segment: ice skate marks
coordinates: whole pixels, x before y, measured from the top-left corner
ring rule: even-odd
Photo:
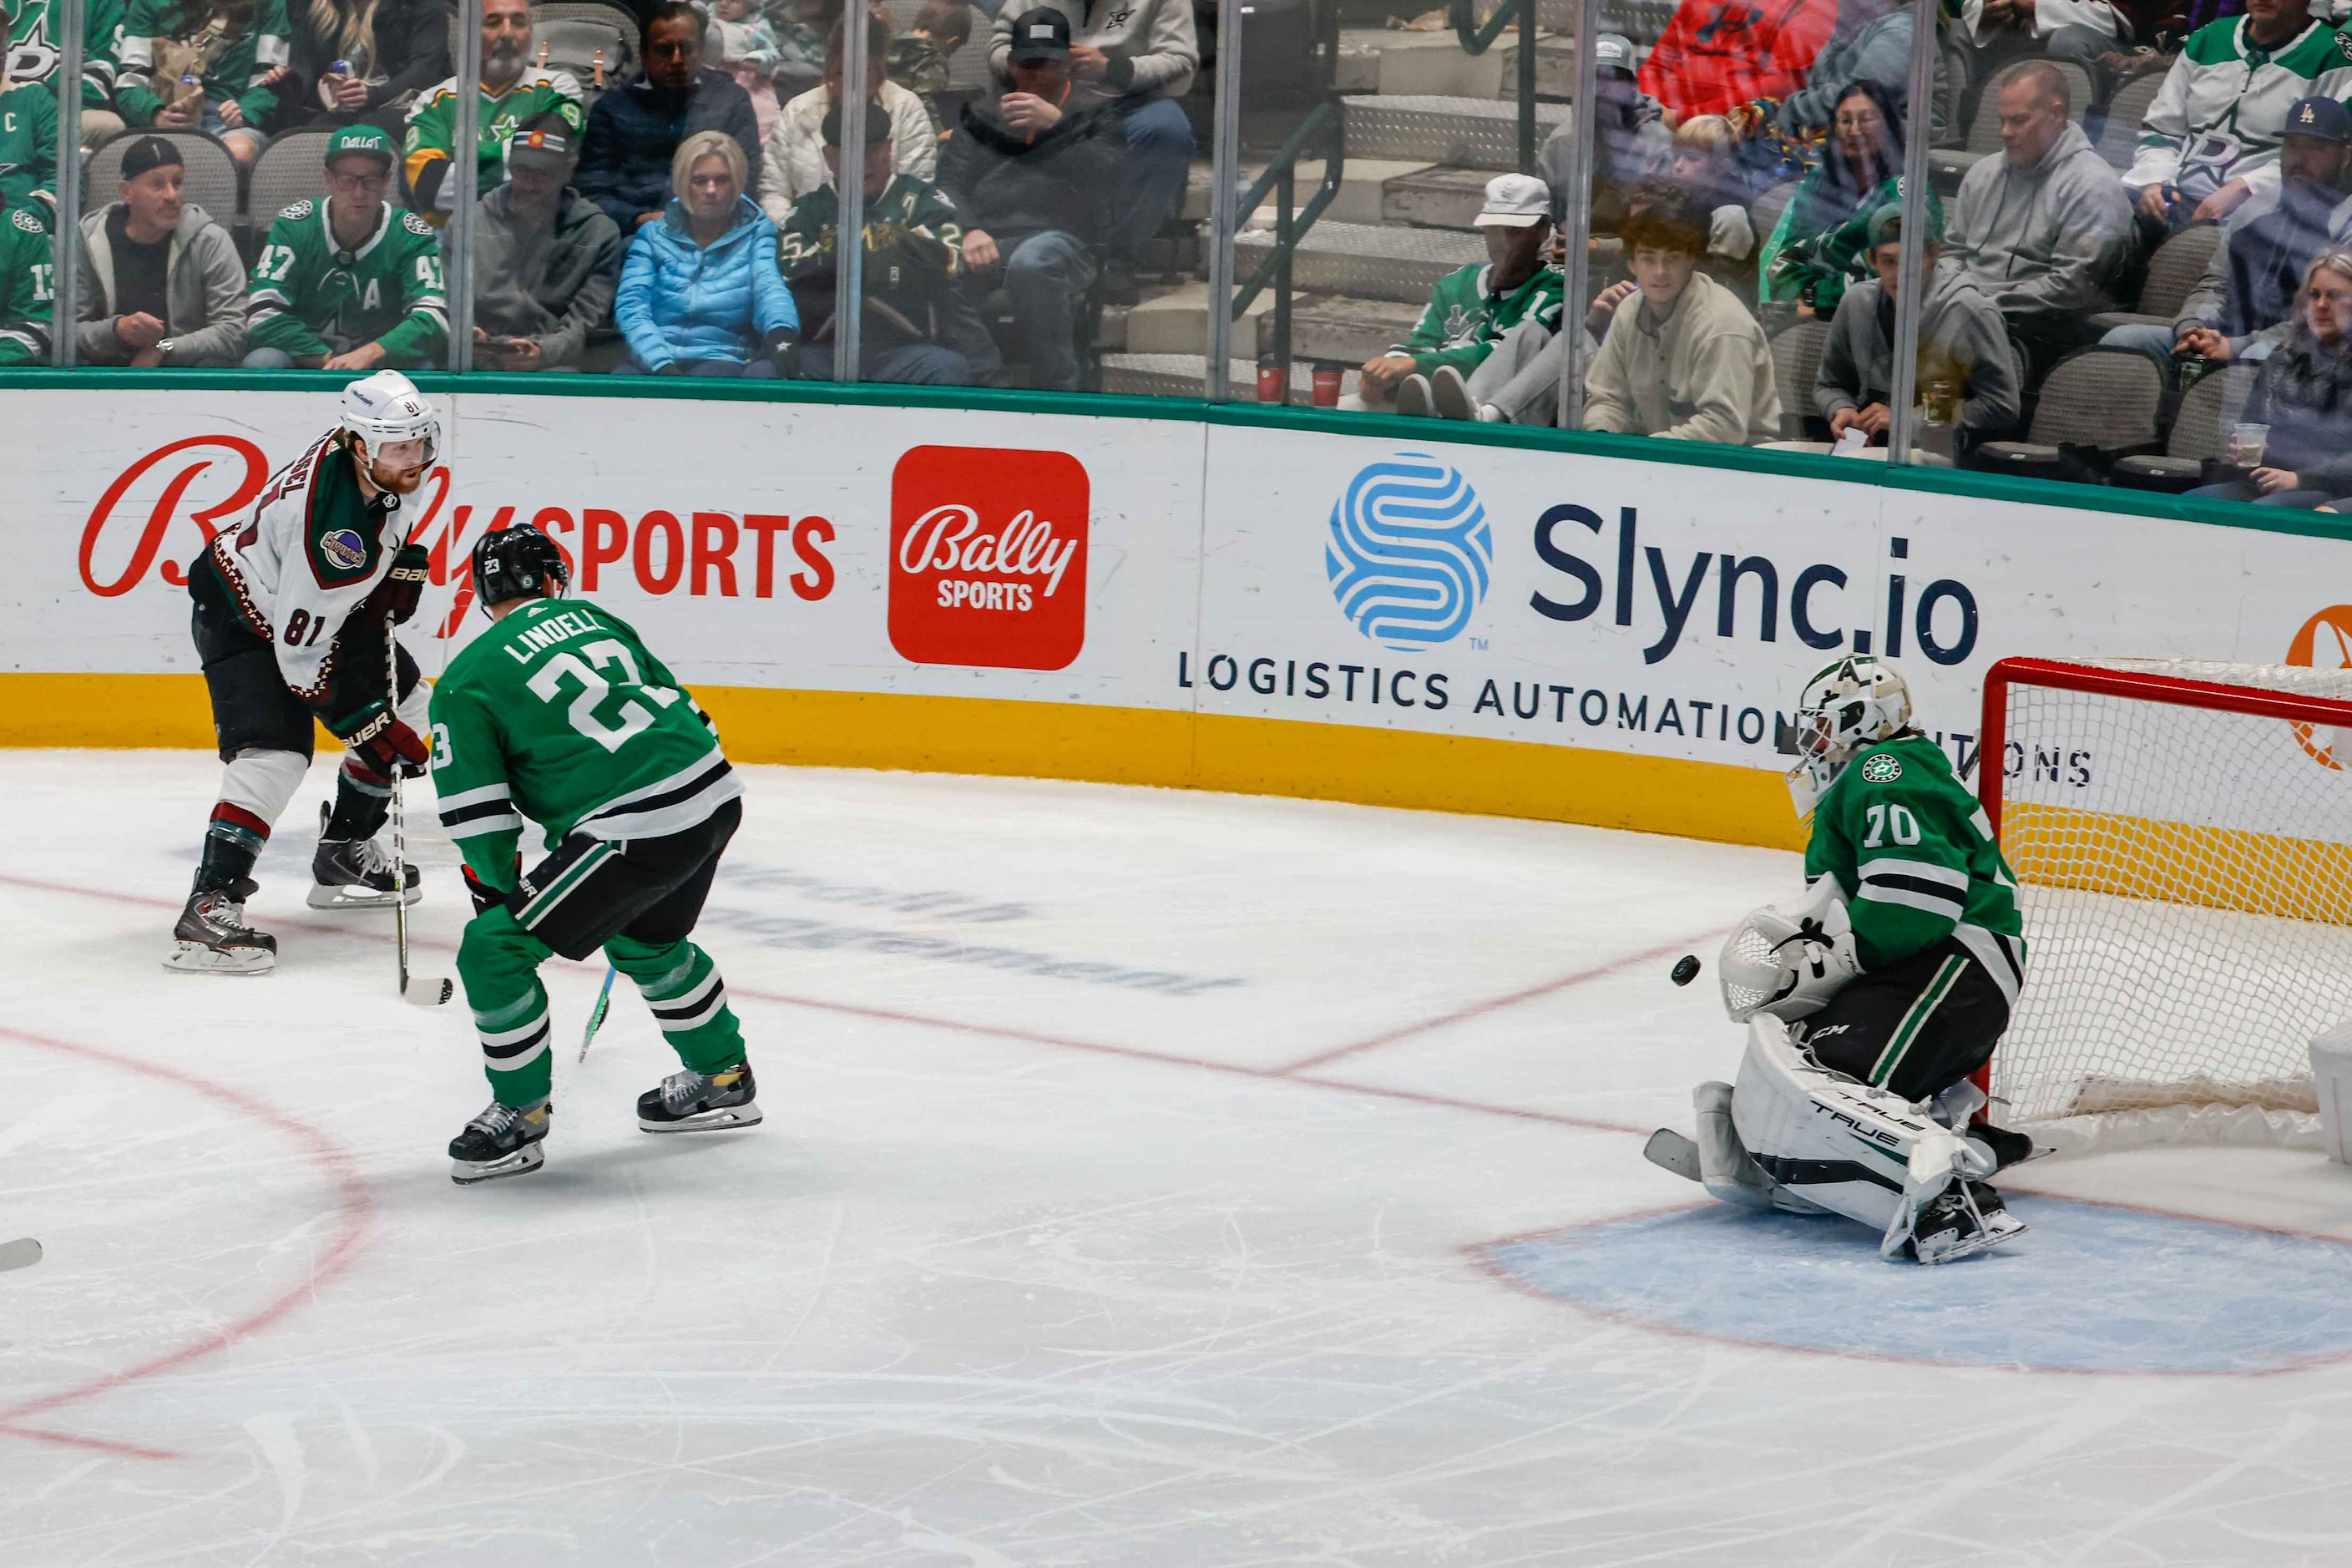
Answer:
[[[1359,470],[1331,510],[1326,568],[1337,603],[1360,633],[1386,647],[1418,652],[1452,640],[1463,631],[1489,587],[1493,549],[1485,510],[1471,485],[1457,470],[1423,453],[1402,453]]]
[[[1863,1229],[1832,1220],[1748,1214],[1713,1205],[1590,1225],[1487,1245],[1478,1254],[1488,1268],[1517,1287],[1643,1325],[1759,1345],[1948,1364],[2079,1372],[2257,1373],[2352,1355],[2352,1247],[2315,1237],[2014,1194],[2009,1204],[2033,1233],[1998,1252],[1934,1270],[1886,1263]]]

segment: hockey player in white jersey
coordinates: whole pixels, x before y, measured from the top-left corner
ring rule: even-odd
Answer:
[[[2023,1231],[1985,1178],[2032,1152],[2026,1137],[1971,1119],[1987,1102],[1969,1077],[1989,1060],[2024,979],[2025,953],[2011,875],[1983,812],[1937,743],[1911,727],[1908,686],[1890,663],[1856,654],[1828,666],[1807,682],[1795,715],[1802,760],[1790,777],[1801,815],[1811,820],[1803,899],[1752,911],[1724,946],[1718,973],[1727,1014],[1748,1030],[1737,1083],[1700,1085],[1696,1142],[1664,1129],[1652,1138],[1650,1157],[1735,1205],[1854,1218],[1880,1234],[1882,1254],[1944,1263],[1999,1244]]]
[[[338,426],[272,478],[241,524],[222,530],[188,571],[194,641],[207,686],[224,773],[190,895],[165,963],[180,972],[254,974],[274,967],[276,939],[244,923],[255,862],[312,758],[314,717],[348,747],[312,864],[311,907],[382,906],[418,897],[415,868],[398,889],[374,837],[385,820],[393,770],[415,777],[425,770],[427,693],[407,652],[397,652],[397,698],[387,672],[387,622],[405,621],[417,608],[429,572],[426,552],[408,541],[401,500],[416,491],[438,453],[441,426],[431,403],[399,372],[381,371],[345,387]]]

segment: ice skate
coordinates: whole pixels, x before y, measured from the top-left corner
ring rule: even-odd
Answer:
[[[244,923],[244,900],[258,889],[257,883],[242,879],[227,888],[193,892],[174,928],[174,949],[164,957],[165,967],[180,972],[245,975],[266,973],[274,967],[276,946],[275,936],[251,929]]]
[[[545,1102],[526,1112],[494,1101],[470,1121],[447,1148],[452,1161],[452,1180],[459,1185],[535,1172],[543,1163],[543,1152],[540,1146],[549,1129],[552,1105]]]
[[[1922,1265],[1948,1263],[2002,1244],[2024,1233],[2028,1226],[2007,1213],[2001,1194],[1986,1184],[1956,1182],[1951,1189],[1924,1206],[1913,1226],[1911,1251]]]
[[[648,1132],[673,1132],[746,1128],[759,1124],[763,1116],[755,1102],[756,1083],[747,1060],[709,1075],[688,1070],[667,1076],[657,1088],[642,1094],[637,1104],[639,1127]]]
[[[312,909],[390,908],[394,900],[394,883],[390,858],[373,838],[332,841],[323,837],[318,842],[313,859],[313,884],[305,900]],[[405,903],[414,904],[421,898],[420,876],[415,865],[404,866]],[[321,804],[322,833],[331,809]]]

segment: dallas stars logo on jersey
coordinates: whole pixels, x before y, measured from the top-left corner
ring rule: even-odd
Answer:
[[[9,19],[6,80],[17,84],[49,81],[62,56],[58,41],[52,38],[51,14],[53,0],[23,0],[5,5]],[[83,101],[87,108],[107,109],[111,101],[123,33],[124,13],[120,0],[89,0],[85,9],[83,84]]]
[[[249,340],[257,346],[277,347],[298,359],[346,351],[370,342],[380,342],[396,367],[427,364],[438,354],[447,336],[446,289],[434,231],[415,215],[381,205],[376,230],[356,248],[345,249],[335,238],[330,207],[305,198],[286,207],[273,223],[254,267],[248,309]]]
[[[483,89],[479,100],[478,142],[482,191],[505,180],[505,146],[523,123],[542,113],[555,112],[577,132],[584,126],[582,91],[576,80],[567,73],[528,68],[504,92],[495,95]],[[435,184],[424,177],[429,165],[445,162],[453,154],[458,99],[454,76],[422,95],[409,113],[404,142],[404,167],[413,191],[438,190]]]

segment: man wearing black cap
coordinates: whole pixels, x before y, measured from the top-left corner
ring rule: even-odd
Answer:
[[[1021,15],[1006,59],[1013,85],[996,102],[975,99],[962,110],[960,133],[944,144],[940,184],[966,222],[963,255],[976,293],[1002,284],[1009,295],[1028,349],[1034,384],[1042,388],[1075,390],[1079,372],[1076,338],[1077,306],[1095,277],[1095,255],[1112,239],[1121,182],[1120,132],[1098,108],[1072,101],[1070,25],[1061,11],[1045,6]]]
[[[119,198],[81,219],[78,338],[81,363],[104,366],[220,367],[236,365],[245,354],[247,298],[244,268],[229,233],[201,207],[184,199],[182,156],[171,139],[149,135],[133,142],[122,160]]]
[[[950,385],[969,384],[973,369],[965,357],[948,347],[964,230],[953,205],[928,181],[895,173],[890,120],[878,104],[868,104],[863,165],[865,259],[860,374],[875,381]],[[843,177],[842,110],[838,103],[824,115],[820,131],[829,182],[798,199],[779,236],[779,261],[804,327],[800,370],[808,379],[831,380],[835,333],[840,183]]]
[[[608,322],[627,245],[612,219],[569,186],[577,165],[579,135],[561,110],[525,120],[502,152],[508,179],[481,200],[475,235],[475,337],[477,363],[486,369],[519,372],[579,369],[591,331]]]

